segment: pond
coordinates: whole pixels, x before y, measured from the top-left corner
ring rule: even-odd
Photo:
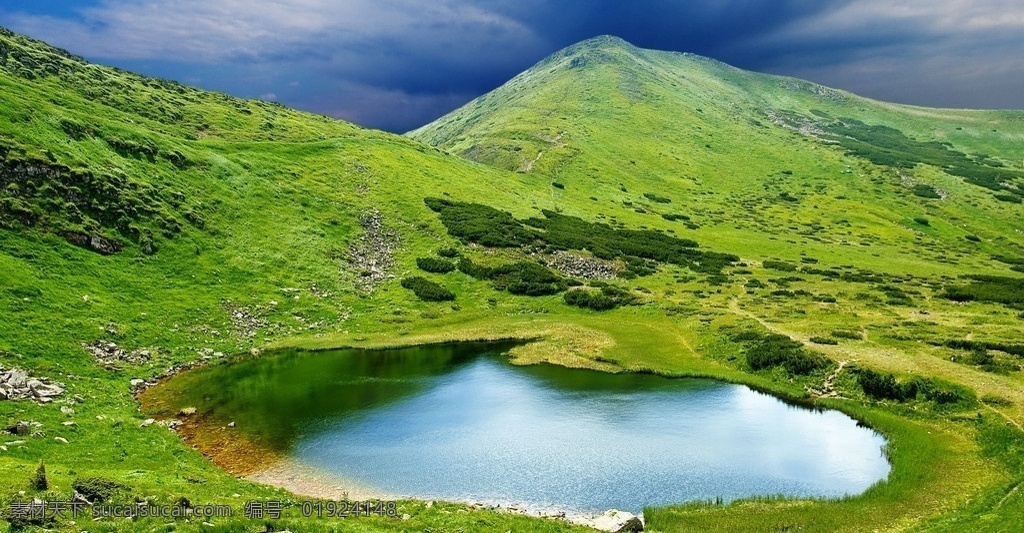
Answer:
[[[645,507],[720,497],[726,501],[755,494],[830,497],[857,494],[886,477],[890,467],[883,453],[884,438],[841,412],[812,410],[793,406],[743,386],[698,379],[675,379],[639,374],[612,374],[547,365],[520,367],[509,364],[501,352],[509,346],[468,343],[373,351],[288,352],[184,373],[160,387],[176,406],[193,406],[215,424],[234,422],[234,429],[267,449],[384,494],[588,512],[614,508],[638,513]]]

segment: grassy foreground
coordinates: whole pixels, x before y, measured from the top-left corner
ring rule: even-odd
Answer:
[[[29,422],[29,434],[0,436],[0,514],[24,499],[68,500],[75,485],[96,478],[118,484],[109,501],[230,505],[235,516],[202,520],[61,519],[32,526],[70,530],[263,530],[267,521],[242,518],[246,500],[300,498],[226,473],[140,410],[129,384],[194,361],[218,362],[276,347],[380,347],[444,341],[507,338],[539,339],[512,352],[517,362],[724,379],[821,406],[841,409],[886,433],[893,469],[889,479],[862,495],[838,501],[764,499],[646,510],[650,530],[857,531],[870,530],[1015,531],[1024,517],[1024,387],[1017,348],[1024,324],[1011,290],[971,289],[973,273],[1019,280],[1021,205],[1015,202],[1024,126],[1020,113],[929,110],[873,102],[794,80],[744,73],[701,58],[641,51],[604,39],[569,49],[512,81],[515,100],[501,90],[414,136],[485,164],[470,162],[413,139],[376,132],[260,102],[244,101],[94,65],[21,36],[0,31],[0,364],[61,382],[67,391],[51,403],[0,401],[0,426]],[[513,281],[492,274],[511,264],[548,262],[564,251],[593,261],[592,253],[570,247],[579,235],[522,246],[488,246],[457,236],[424,201],[428,196],[507,210],[511,228],[547,210],[614,228],[691,239],[704,251],[734,255],[740,260],[711,273],[689,265],[625,254],[600,263],[624,275],[573,289],[598,293],[603,282],[630,296],[628,305],[597,313],[569,305],[563,294],[574,274],[560,274],[544,295],[515,294]],[[400,519],[284,519],[269,526],[294,531],[558,531],[576,529],[566,524],[441,503],[399,502]],[[751,338],[785,335],[824,363],[806,373],[750,365]],[[837,129],[840,116],[900,128],[901,135],[871,129],[869,155],[794,131],[795,124]],[[950,403],[921,394],[897,399],[870,397],[858,379],[865,368],[892,377],[901,387],[920,378],[957,395]],[[448,248],[488,271],[488,277],[421,267]],[[447,290],[454,301],[424,301],[401,283],[416,276]],[[128,356],[101,361],[87,348],[97,341],[116,343]],[[970,172],[998,173],[997,190],[978,184]],[[46,465],[47,489],[29,485],[41,461]],[[949,143],[915,159],[925,140]],[[950,300],[949,290],[966,291],[973,299]],[[447,295],[421,282],[423,295]]]

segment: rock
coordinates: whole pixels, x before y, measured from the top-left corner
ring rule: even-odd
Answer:
[[[628,512],[613,509],[604,512],[599,516],[590,521],[587,525],[599,530],[616,533],[635,532],[640,532],[644,530],[644,525],[640,517]]]
[[[145,380],[137,378],[130,380],[129,385],[130,391],[134,393],[144,388],[146,384]]]
[[[6,428],[6,431],[14,435],[25,436],[29,434],[30,430],[30,424],[26,421],[20,421],[15,424]]]
[[[65,444],[68,444],[69,442],[68,440],[62,437],[55,437],[54,440]]]
[[[69,416],[74,414],[74,409],[71,408],[66,406],[62,406],[61,405],[60,410],[63,414],[69,415]]]
[[[184,416],[190,416],[196,414],[197,410],[197,408],[193,407],[184,407],[179,411],[179,415]]]
[[[235,426],[235,422],[233,421],[227,425],[227,427],[234,428]]]
[[[102,364],[109,370],[117,370],[120,363],[126,363],[134,365],[142,364],[150,360],[152,356],[150,350],[144,349],[130,351],[120,348],[116,343],[98,340],[88,344],[82,344],[82,347],[96,358],[98,363]]]
[[[147,427],[155,423],[157,421],[153,418],[149,418],[145,420],[140,424],[140,427]]]

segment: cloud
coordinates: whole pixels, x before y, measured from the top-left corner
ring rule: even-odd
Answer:
[[[594,35],[615,34],[641,47],[696,52],[745,68],[794,75],[872,96],[922,104],[1024,107],[1024,97],[1015,90],[1024,70],[1024,6],[1017,0],[892,1],[888,0],[736,0],[623,2],[614,0],[95,0],[90,4],[62,5],[58,12],[29,4],[19,10],[0,7],[1,24],[98,61],[183,80],[199,79],[203,87],[249,97],[273,93],[285,104],[394,130],[411,129],[496,86],[560,48]]]

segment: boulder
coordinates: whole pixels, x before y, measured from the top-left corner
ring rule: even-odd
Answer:
[[[634,532],[640,532],[644,530],[644,525],[641,518],[631,513],[614,509],[603,512],[600,516],[593,519],[588,525],[596,529],[615,533]]]

